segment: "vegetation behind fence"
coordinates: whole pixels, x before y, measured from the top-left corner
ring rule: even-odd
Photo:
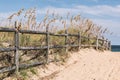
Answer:
[[[8,17],[5,21],[3,20],[0,22],[5,24],[1,25],[0,23],[0,25],[0,73],[14,71],[19,72],[19,69],[26,68],[31,67],[29,66],[34,66],[60,60],[64,61],[68,56],[67,52],[69,51],[78,50],[82,48],[87,48],[91,47],[96,49],[97,50],[110,50],[111,48],[111,43],[103,36],[106,34],[112,34],[106,29],[108,28],[104,28],[99,25],[94,24],[91,20],[87,19],[81,17],[81,15],[73,15],[68,12],[69,13],[65,16],[58,15],[60,14],[55,14],[55,12],[51,13],[49,9],[42,20],[39,16],[42,14],[36,14],[37,10],[34,8],[32,8],[27,10],[23,9],[19,10],[19,11],[14,13]],[[1,26],[5,26],[3,27],[1,27]]]
[[[58,50],[62,48],[66,51],[66,53],[72,48],[81,49],[79,48],[86,47],[91,47],[96,49],[97,50],[101,49],[102,50],[111,50],[111,45],[110,41],[102,39],[100,39],[97,37],[92,38],[90,37],[86,37],[81,35],[79,31],[78,34],[72,34],[68,33],[68,32],[67,28],[64,33],[65,34],[58,34],[49,32],[49,28],[47,27],[46,26],[46,30],[45,32],[39,31],[25,30],[21,30],[17,29],[16,22],[15,24],[15,28],[0,28],[0,32],[6,32],[4,33],[10,32],[7,34],[12,33],[14,34],[13,39],[14,44],[13,47],[7,46],[9,47],[4,48],[0,48],[0,52],[8,52],[13,51],[14,53],[14,60],[13,64],[5,67],[3,67],[0,69],[0,73],[7,72],[7,71],[16,70],[16,72],[18,72],[20,68],[26,68],[32,66],[38,65],[46,63],[53,61],[55,60],[51,60],[50,61],[49,56],[51,49],[57,48]],[[20,64],[19,59],[20,61],[20,55],[21,55],[20,51],[29,51],[32,50],[43,50],[45,61],[41,61],[33,62],[29,64],[29,63],[24,64]],[[26,41],[21,37],[25,37],[25,34],[31,35],[32,34],[36,34],[38,35],[37,38],[42,35],[45,36],[44,39],[44,40],[41,44],[39,41],[37,46],[28,45],[30,46],[24,46],[22,43]],[[29,38],[26,43],[29,44]],[[58,44],[56,43],[60,41],[61,39],[62,41]],[[51,37],[55,37],[53,36],[57,37],[56,39]],[[50,42],[52,42],[53,40],[54,44]],[[28,38],[30,37],[26,37],[26,39]],[[32,38],[34,38],[33,36]],[[39,56],[38,54],[37,56]],[[75,40],[72,40],[73,39]]]

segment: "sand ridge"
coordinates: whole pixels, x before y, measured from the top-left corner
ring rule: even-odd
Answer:
[[[56,75],[56,77],[52,80],[120,80],[120,53],[116,53],[108,51],[103,52],[99,52],[92,49],[86,49],[82,50],[77,53],[72,54],[72,57],[76,59],[76,63],[71,65]],[[78,58],[74,57],[77,55]]]
[[[43,65],[43,68],[40,66],[34,68],[37,70],[37,74],[35,75],[34,75],[29,72],[28,77],[24,80],[120,80],[120,53],[118,53],[107,51],[101,52],[103,51],[97,51],[93,49],[81,49],[80,51],[76,52],[74,52],[70,53],[70,57],[68,58],[66,63],[65,63],[61,65],[58,61],[57,66],[55,63],[51,63],[47,65],[46,64],[46,69]],[[3,80],[17,80],[16,78],[12,77],[8,77]]]

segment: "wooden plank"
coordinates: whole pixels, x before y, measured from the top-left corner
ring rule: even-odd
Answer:
[[[77,37],[80,35],[76,34],[68,34],[68,36],[72,36]]]
[[[78,34],[59,34],[49,33],[49,35],[54,36],[64,36],[62,37],[67,36],[73,36],[78,37]]]
[[[19,30],[20,33],[31,34],[48,34],[46,32],[38,31],[26,30]]]
[[[71,47],[79,47],[79,45],[74,45],[76,44],[72,45],[68,45]]]
[[[81,45],[81,47],[96,47],[96,45]]]
[[[22,69],[23,69],[36,66],[44,64],[44,62],[35,62],[27,64],[22,64],[19,66],[21,70]]]
[[[49,33],[49,35],[54,36],[63,36],[63,37],[67,35],[65,34],[59,34]]]
[[[20,69],[25,69],[26,68],[38,66],[46,63],[43,61],[41,62],[35,62],[27,64],[20,64],[19,68],[20,66]],[[48,63],[54,62],[54,60],[49,60]]]
[[[19,47],[19,50],[36,50],[47,49],[47,46],[44,46],[40,47]],[[64,45],[52,45],[54,46],[49,46],[49,49],[58,48],[66,48],[68,46]],[[74,45],[73,44],[73,46],[74,46]]]
[[[5,67],[0,69],[0,73],[8,72],[16,69],[16,66],[8,66],[10,67]]]
[[[104,41],[108,41],[105,39],[100,39],[100,38],[97,40]]]
[[[0,32],[15,32],[17,30],[13,28],[8,28],[0,27]]]
[[[19,50],[36,50],[47,49],[47,46],[43,46],[39,47],[19,47]]]
[[[0,48],[0,52],[4,52],[15,51],[15,48]]]
[[[66,48],[68,46],[64,45],[54,45],[49,47],[50,49],[55,48]]]
[[[19,69],[23,69],[36,66],[44,64],[44,62],[32,62],[34,63],[26,64],[21,64],[19,65]],[[11,71],[16,69],[16,66],[8,66],[0,69],[0,73],[3,73]],[[53,60],[49,60],[48,63],[53,62],[55,62]]]

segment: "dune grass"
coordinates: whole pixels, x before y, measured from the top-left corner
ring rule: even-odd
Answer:
[[[70,13],[69,13],[65,16],[61,16],[57,14],[53,13],[49,13],[49,9],[43,19],[40,21],[38,21],[36,11],[38,11],[34,8],[32,8],[28,10],[22,9],[15,13],[14,13],[7,18],[8,22],[7,24],[6,22],[6,27],[12,28],[16,27],[14,25],[15,21],[17,21],[17,29],[20,30],[27,30],[42,31],[46,31],[46,28],[49,28],[49,32],[57,34],[65,34],[66,29],[68,33],[72,34],[76,34],[80,33],[81,36],[93,38],[94,39],[88,40],[90,39],[82,39],[81,42],[83,44],[93,45],[96,44],[96,39],[97,37],[103,39],[105,39],[104,35],[107,34],[111,34],[108,30],[107,28],[104,28],[100,26],[95,24],[89,19],[85,19],[80,15],[70,15]],[[44,46],[46,45],[45,41],[46,39],[46,35],[28,34],[20,34],[20,46],[32,46],[36,47],[40,46]],[[20,63],[27,63],[35,61],[40,61],[46,59],[42,57],[44,57],[45,52],[44,50],[34,51],[30,50],[32,51],[26,51],[20,52]],[[64,62],[66,58],[67,60],[68,54],[65,54],[65,49],[50,49],[49,56],[49,58],[57,60],[57,59],[61,59]],[[0,32],[0,46],[3,47],[4,47],[2,44],[3,42],[11,44],[11,46],[14,46],[14,34],[12,33],[8,33]],[[50,45],[65,45],[65,38],[63,37],[50,36]],[[69,37],[68,39],[68,43],[71,44],[78,44],[78,40],[77,42],[78,37]],[[78,48],[75,48],[69,47],[68,50],[73,51],[74,51]],[[26,72],[21,72],[23,76],[25,76],[27,75]],[[31,72],[35,74],[34,70],[31,70]],[[0,25],[1,27],[5,27],[1,25]],[[99,42],[100,44],[102,43],[100,42]],[[1,54],[0,56],[2,56]]]

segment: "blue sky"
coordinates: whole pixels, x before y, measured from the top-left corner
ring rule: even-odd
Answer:
[[[9,0],[1,0],[0,5],[0,10],[1,12],[14,11],[18,10],[22,8],[26,8],[35,7],[33,6],[41,8],[49,6],[58,7],[68,8],[73,7],[77,5],[85,5],[89,6],[102,5],[106,5],[115,6],[120,4],[120,0],[11,0],[13,1]]]
[[[9,14],[19,10],[22,8],[28,9],[34,7],[36,7],[38,9],[38,13],[43,14],[45,14],[48,9],[52,12],[53,11],[62,15],[66,14],[67,12],[71,12],[71,14],[81,14],[82,16],[93,20],[96,24],[104,26],[102,27],[107,27],[110,31],[114,33],[112,36],[108,36],[108,37],[112,42],[112,44],[115,44],[120,45],[120,14],[120,0],[1,0],[0,3],[0,18],[4,18],[8,16]]]

